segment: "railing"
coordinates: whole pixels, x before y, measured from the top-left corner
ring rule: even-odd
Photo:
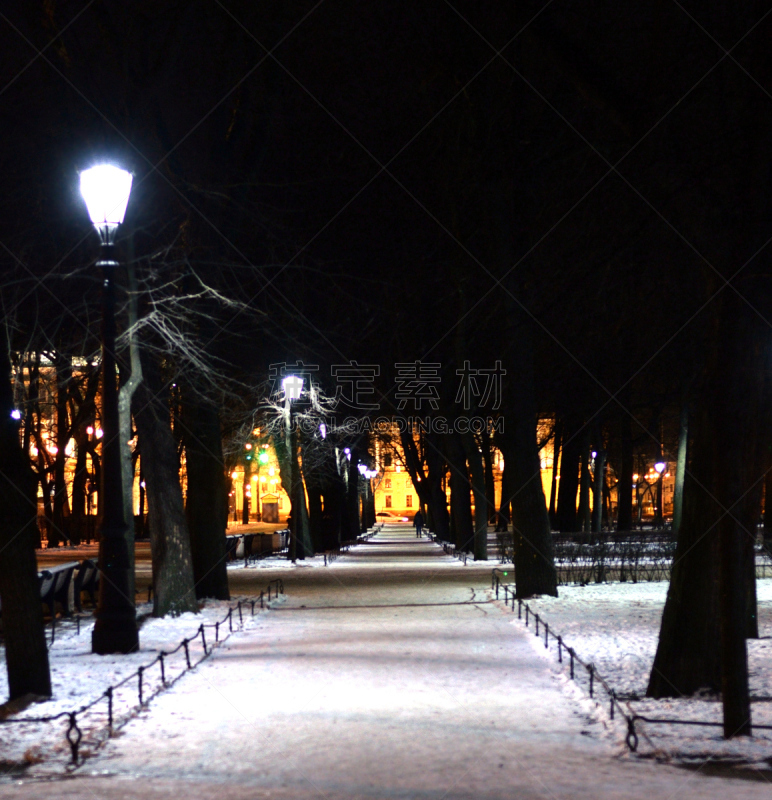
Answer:
[[[559,585],[613,582],[649,582],[669,580],[675,553],[676,544],[669,531],[655,531],[650,533],[637,532],[589,534],[553,535],[554,562]],[[756,578],[772,577],[772,558],[766,549],[759,544],[756,549]],[[512,563],[512,555],[505,545],[500,544],[500,563]]]
[[[510,607],[514,613],[516,602],[518,619],[524,622],[526,628],[533,626],[534,633],[537,638],[543,637],[545,649],[549,649],[550,641],[555,643],[558,664],[564,664],[564,652],[567,656],[570,679],[579,683],[578,674],[585,674],[590,698],[595,698],[599,687],[605,692],[609,706],[609,714],[612,722],[617,712],[625,720],[627,728],[625,742],[631,752],[637,752],[639,739],[636,722],[659,724],[688,725],[707,727],[723,727],[723,722],[677,719],[679,718],[655,718],[628,712],[621,704],[616,692],[604,677],[599,674],[593,664],[582,659],[573,648],[567,645],[563,637],[552,630],[545,619],[531,610],[529,604],[516,596],[514,586],[501,583],[499,575],[504,573],[498,567],[492,571],[492,587],[498,600],[502,588],[504,607]],[[753,728],[761,730],[772,730],[772,725],[755,724]]]
[[[432,541],[442,547],[445,554],[458,558],[466,567],[470,555],[468,552],[458,549],[454,543],[441,540],[434,533],[430,532],[428,534]]]
[[[377,523],[374,527],[362,533],[354,540],[348,540],[340,543],[338,547],[328,550],[324,552],[324,565],[328,566],[331,564],[344,553],[348,552],[350,547],[367,542],[371,538],[377,534],[383,527],[383,523]]]
[[[135,710],[146,706],[148,701],[173,683],[186,672],[199,664],[211,654],[216,646],[225,641],[234,630],[242,630],[247,610],[252,617],[257,607],[264,608],[266,603],[285,593],[282,579],[273,579],[255,600],[241,601],[229,608],[223,619],[212,623],[201,623],[195,636],[183,639],[173,650],[163,650],[150,662],[140,667],[117,683],[109,686],[99,697],[77,709],[48,716],[7,718],[0,720],[0,724],[51,723],[66,719],[67,727],[65,735],[70,747],[72,764],[78,764],[79,747],[83,736],[81,727],[83,716],[99,707],[103,702],[106,706],[107,736],[111,737],[116,729],[115,720],[116,693],[123,690],[136,694],[137,703],[128,702],[128,710],[122,722],[127,721]],[[154,677],[148,678],[146,673],[157,665],[158,671]],[[175,666],[180,669],[174,678],[169,679],[170,670]],[[206,630],[214,630],[214,638],[207,642]],[[178,655],[180,664],[172,665],[169,660]],[[227,634],[223,635],[227,626]]]

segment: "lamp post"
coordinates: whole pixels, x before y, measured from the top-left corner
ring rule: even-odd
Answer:
[[[262,522],[262,512],[260,498],[261,487],[260,478],[260,473],[261,467],[267,465],[269,461],[269,452],[265,449],[261,449],[258,458],[257,473],[256,490],[255,494],[256,500],[256,517],[258,522]],[[267,447],[265,444],[263,448]]]
[[[102,305],[102,396],[103,405],[102,484],[100,494],[102,509],[101,534],[99,538],[99,565],[100,573],[99,596],[92,636],[92,652],[99,654],[135,652],[139,646],[134,599],[129,593],[130,563],[127,538],[129,529],[124,516],[119,430],[118,396],[116,381],[115,344],[116,333],[114,274],[117,265],[114,244],[117,230],[124,218],[132,183],[131,174],[112,165],[102,164],[80,173],[80,188],[90,216],[101,242],[101,256],[96,265],[101,268],[103,280]]]
[[[303,388],[304,380],[301,376],[289,375],[282,379],[282,388],[284,392],[286,433],[286,443],[290,481],[290,494],[292,522],[290,528],[290,559],[294,562],[298,556],[305,559],[305,554],[302,541],[300,545],[300,553],[298,553],[298,531],[302,530],[301,509],[299,499],[300,492],[296,464],[297,457],[294,432],[292,422],[292,403],[300,398]]]
[[[658,476],[657,483],[656,501],[655,522],[656,527],[662,527],[664,523],[663,508],[663,474],[667,466],[665,462],[661,460],[655,463],[654,468]]]

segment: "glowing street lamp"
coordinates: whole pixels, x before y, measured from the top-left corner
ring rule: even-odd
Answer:
[[[301,528],[299,495],[302,491],[302,485],[300,481],[292,419],[292,402],[299,400],[303,391],[304,380],[301,376],[287,375],[282,379],[282,387],[285,397],[286,433],[285,437],[290,477],[290,496],[292,512],[292,517],[290,529],[290,542],[289,557],[294,562],[298,556],[303,560],[305,556],[303,544],[298,535]]]
[[[282,388],[285,394],[285,404],[299,399],[301,395],[304,383],[304,380],[301,376],[290,375],[283,378],[282,383]]]
[[[663,474],[665,471],[667,464],[661,460],[655,463],[654,468],[657,475],[656,505],[655,516],[655,523],[657,527],[661,527],[664,523],[663,510]]]
[[[116,334],[114,273],[117,266],[114,244],[117,230],[124,218],[131,189],[132,177],[130,173],[113,165],[101,164],[80,173],[80,187],[91,220],[101,240],[101,256],[96,265],[101,268],[103,279],[102,308],[102,368],[103,396],[102,488],[100,496],[103,512],[99,549],[99,564],[100,574],[99,597],[92,637],[92,652],[100,654],[135,652],[139,646],[134,599],[130,594],[129,527],[124,517],[119,428],[118,397],[116,381],[115,342]]]

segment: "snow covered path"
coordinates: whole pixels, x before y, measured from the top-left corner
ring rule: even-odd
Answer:
[[[425,539],[418,541],[408,526],[389,526],[367,545],[359,546],[327,568],[298,567],[286,575],[288,602],[265,615],[258,628],[231,638],[211,659],[178,682],[67,780],[0,786],[0,798],[218,798],[424,798],[438,800],[505,798],[651,798],[748,798],[771,796],[767,784],[705,776],[620,755],[582,709],[561,687],[511,616],[489,601],[483,590],[493,564],[464,567]]]

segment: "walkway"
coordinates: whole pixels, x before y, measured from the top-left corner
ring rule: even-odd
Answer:
[[[737,799],[768,796],[769,788],[755,783],[712,778],[619,756],[574,701],[569,699],[509,614],[487,600],[483,587],[491,566],[464,567],[425,539],[418,541],[408,526],[393,526],[326,568],[299,567],[283,574],[289,593],[287,603],[266,615],[260,629],[232,637],[211,660],[176,683],[70,779],[53,783],[0,787],[0,798],[186,798],[198,800],[241,798],[425,798],[429,800],[512,798],[555,800],[566,798],[725,798],[728,791]]]

